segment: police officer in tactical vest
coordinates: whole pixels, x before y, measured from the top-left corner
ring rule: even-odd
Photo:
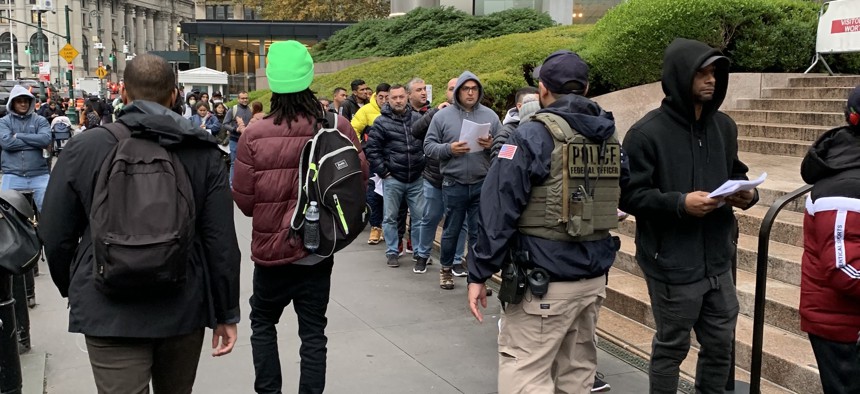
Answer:
[[[500,393],[549,392],[585,393],[591,390],[596,368],[596,346],[593,339],[599,309],[605,297],[606,276],[621,242],[608,232],[619,224],[616,210],[621,187],[628,179],[627,163],[617,139],[613,117],[584,96],[588,87],[588,67],[576,53],[563,50],[552,54],[535,70],[542,109],[522,122],[502,147],[485,180],[481,194],[478,241],[469,255],[469,302],[472,314],[480,321],[484,320],[478,305],[487,308],[485,282],[504,265],[505,291],[500,294],[504,311],[500,323],[498,389]],[[520,284],[506,283],[519,275]],[[520,294],[509,294],[507,289],[520,290]]]

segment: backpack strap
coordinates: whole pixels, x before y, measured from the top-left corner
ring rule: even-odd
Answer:
[[[118,142],[123,139],[130,138],[131,136],[131,131],[127,126],[120,122],[114,122],[106,124],[99,126],[104,128],[110,132],[110,133]]]

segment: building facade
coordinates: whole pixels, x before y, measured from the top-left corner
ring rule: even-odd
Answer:
[[[61,86],[66,86],[66,73],[70,64],[59,56],[59,51],[66,43],[65,37],[67,29],[65,7],[69,6],[68,25],[72,45],[80,54],[71,62],[73,78],[95,77],[100,63],[110,70],[108,81],[118,82],[122,77],[127,58],[150,51],[177,51],[189,49],[188,44],[181,39],[180,24],[194,19],[195,2],[191,0],[58,0],[53,2],[56,10],[45,12],[32,11],[40,0],[0,0],[0,77],[11,80],[14,63],[15,79],[38,78],[38,62],[48,62],[51,66],[51,81]],[[39,37],[36,26],[40,16],[44,33]]]

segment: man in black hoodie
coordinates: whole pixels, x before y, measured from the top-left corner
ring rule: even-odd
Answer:
[[[693,328],[701,346],[696,377],[696,390],[702,393],[723,393],[731,366],[730,355],[738,311],[738,301],[730,267],[736,249],[734,236],[736,225],[732,207],[748,209],[758,201],[758,191],[743,191],[725,198],[709,198],[708,194],[729,179],[747,179],[748,167],[738,159],[737,128],[733,120],[718,110],[727,93],[729,60],[718,51],[701,42],[678,38],[669,45],[664,54],[662,86],[666,96],[661,105],[632,126],[622,144],[630,159],[631,178],[629,186],[622,190],[620,208],[636,217],[636,259],[646,278],[656,327],[650,363],[650,392],[655,393],[677,393],[679,368],[690,348],[690,332]]]
[[[520,262],[520,268],[549,282],[544,288],[531,285],[521,302],[504,306],[498,341],[499,363],[498,389],[500,393],[545,392],[588,393],[594,388],[596,367],[596,345],[593,339],[599,310],[605,296],[606,275],[620,246],[620,241],[589,219],[601,217],[603,224],[617,225],[616,203],[620,187],[627,182],[628,174],[625,156],[620,151],[613,117],[584,96],[588,86],[588,67],[576,53],[562,50],[551,54],[538,69],[540,109],[535,120],[523,123],[511,134],[487,173],[481,190],[477,242],[470,242],[468,258],[468,295],[470,311],[481,322],[483,318],[478,306],[487,307],[485,282],[502,267],[510,247],[529,255],[526,262]],[[568,158],[567,146],[553,137],[551,129],[556,129],[575,136],[576,158]],[[580,236],[572,236],[561,221],[592,223],[596,231]],[[561,190],[570,185],[573,191],[584,183],[583,193],[568,205]],[[580,205],[573,202],[594,201],[591,218],[574,213]],[[601,152],[591,159],[585,158],[588,152]],[[569,205],[570,217],[561,215]],[[553,125],[545,124],[544,119],[552,119]],[[566,181],[567,168],[573,168]]]
[[[94,198],[94,186],[103,162],[118,142],[111,132],[102,127],[94,128],[68,142],[56,166],[46,192],[40,229],[52,278],[61,295],[69,299],[69,332],[84,333],[98,393],[147,392],[151,380],[155,392],[190,393],[194,382],[206,326],[213,329],[212,356],[220,356],[231,352],[237,337],[236,324],[239,320],[239,269],[240,257],[234,226],[227,168],[213,136],[170,110],[177,97],[173,69],[160,57],[144,53],[127,64],[122,98],[125,106],[118,120],[136,136],[157,138],[160,144],[176,155],[187,173],[195,203],[195,231],[189,249],[185,283],[175,291],[152,296],[117,298],[97,289],[94,271],[94,259],[89,217]],[[114,220],[139,221],[147,217],[137,216]]]

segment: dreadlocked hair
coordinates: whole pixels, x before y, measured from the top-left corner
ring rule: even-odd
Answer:
[[[285,121],[288,124],[293,122],[302,117],[308,118],[313,120],[324,118],[325,114],[321,106],[317,100],[313,92],[309,88],[300,92],[283,94],[277,93],[273,93],[271,99],[271,108],[269,113],[265,118],[274,117],[273,124],[278,125]]]

